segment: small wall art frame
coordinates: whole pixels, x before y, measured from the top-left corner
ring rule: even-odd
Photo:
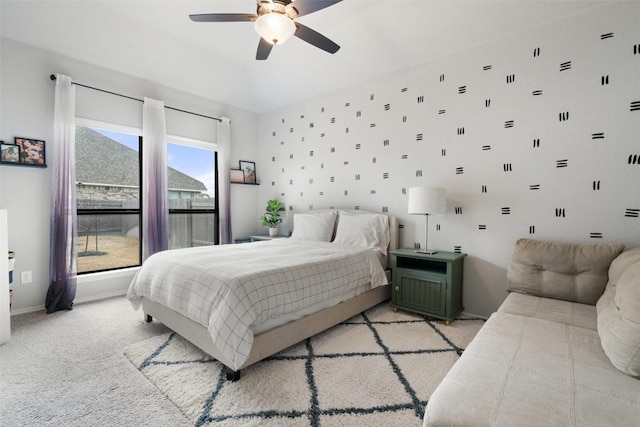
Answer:
[[[239,169],[231,169],[230,172],[230,182],[235,183],[244,183],[244,174],[243,170]]]
[[[5,143],[2,141],[0,141],[0,163],[7,164],[19,164],[20,159],[19,154],[19,146],[12,144]]]
[[[19,137],[15,137],[15,145],[19,146],[20,165],[31,166],[46,167],[46,158],[45,141],[41,140]]]
[[[256,169],[255,162],[250,161],[240,160],[239,163],[240,170],[242,170],[244,174],[244,183],[253,184],[257,184],[256,175]]]

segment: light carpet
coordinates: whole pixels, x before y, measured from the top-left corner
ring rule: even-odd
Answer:
[[[383,303],[345,322],[243,370],[241,379],[236,382],[226,381],[221,364],[175,333],[164,334],[126,347],[124,352],[131,362],[197,426],[266,425],[288,426],[319,425],[377,426],[420,425],[428,398],[485,321],[477,318],[461,318],[446,326],[443,322],[404,312],[394,313],[388,303]]]

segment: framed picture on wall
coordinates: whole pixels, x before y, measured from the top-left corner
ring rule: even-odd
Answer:
[[[0,140],[0,162],[3,163],[14,164],[18,164],[20,159],[19,156],[19,146],[12,144],[6,144]]]
[[[237,183],[244,183],[244,174],[243,170],[239,169],[231,169],[230,172],[230,182]]]
[[[16,137],[15,139],[15,143],[19,148],[20,164],[45,167],[46,165],[45,145],[45,141],[40,140]]]
[[[244,182],[254,184],[256,183],[256,169],[255,162],[249,161],[245,161],[241,160],[239,161],[240,169],[244,174]]]

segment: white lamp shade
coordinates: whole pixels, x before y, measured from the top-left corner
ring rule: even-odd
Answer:
[[[257,33],[267,42],[273,45],[279,45],[283,43],[295,33],[296,27],[292,19],[282,13],[272,12],[260,16],[255,22],[254,26]]]
[[[428,214],[446,214],[446,189],[439,187],[410,187],[408,194],[408,214],[419,214],[423,215]]]

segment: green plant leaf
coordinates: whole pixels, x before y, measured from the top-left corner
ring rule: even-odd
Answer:
[[[279,200],[275,199],[270,199],[267,203],[264,214],[260,218],[260,220],[264,226],[275,227],[282,221],[282,219],[279,213],[285,211],[285,207]]]

